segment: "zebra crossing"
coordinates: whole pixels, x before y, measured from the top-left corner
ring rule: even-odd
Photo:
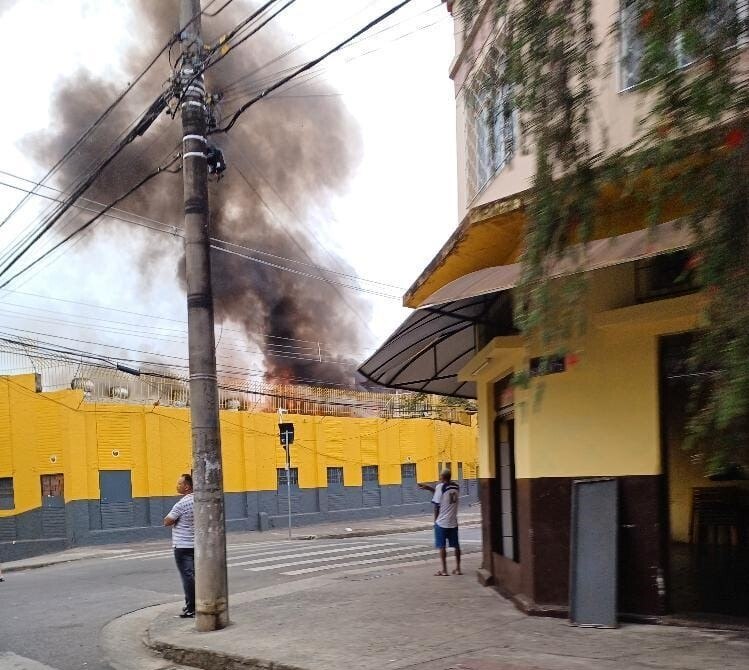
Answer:
[[[260,541],[244,543],[231,543],[227,545],[227,566],[229,570],[252,574],[273,574],[293,577],[342,569],[364,567],[380,564],[434,560],[435,552],[428,540],[418,540],[406,541],[388,536],[380,536],[350,540]],[[158,561],[172,558],[172,550],[165,548],[145,550],[127,550],[120,554],[103,557],[102,561],[127,562]],[[464,553],[478,549],[472,546],[464,548]]]

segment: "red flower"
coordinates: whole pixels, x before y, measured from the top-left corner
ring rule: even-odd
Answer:
[[[573,367],[579,363],[579,358],[577,354],[573,353],[570,353],[565,356],[565,368],[569,369]]]
[[[744,139],[744,133],[739,129],[733,129],[728,132],[725,138],[724,142],[725,146],[729,148],[734,149],[738,148],[742,143]]]
[[[645,11],[642,15],[641,20],[641,27],[643,30],[647,30],[651,24],[653,20],[654,16],[654,11],[651,9]]]

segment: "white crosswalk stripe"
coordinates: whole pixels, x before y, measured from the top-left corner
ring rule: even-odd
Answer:
[[[345,552],[352,550],[360,550],[369,549],[375,547],[389,547],[396,543],[386,543],[384,544],[367,544],[351,545],[340,547],[333,549],[323,548],[319,548],[314,551],[299,553],[283,553],[271,556],[264,556],[259,558],[236,563],[232,563],[231,567],[235,567],[263,563],[274,562],[275,566],[281,562],[292,559],[314,557],[330,554]],[[314,558],[312,562],[319,560],[326,560]],[[329,560],[334,560],[339,557],[333,557]]]
[[[238,561],[242,559],[251,558],[275,554],[280,554],[292,552],[292,555],[298,556],[300,554],[293,553],[300,548],[298,542],[296,546],[287,544],[282,547],[277,547],[271,550],[259,551],[247,553],[231,557],[231,561]],[[353,544],[345,543],[330,543],[323,545],[313,545],[315,549],[325,549],[333,547],[339,547],[338,551],[345,551],[347,548],[365,545],[366,547],[368,543],[357,543]],[[232,563],[231,566],[238,566],[247,565],[254,561],[248,561],[244,562]],[[306,550],[311,546],[305,544],[301,548]]]
[[[244,570],[249,573],[293,577],[325,571],[352,569],[381,564],[410,564],[436,559],[435,550],[430,546],[429,537],[405,537],[401,538],[392,537],[331,540],[274,540],[236,543],[227,545],[227,568]],[[127,561],[156,561],[160,559],[173,559],[173,550],[165,547],[160,549],[142,550],[104,557],[104,560]],[[481,541],[465,538],[464,554],[476,552]]]
[[[400,546],[386,546],[383,548],[372,549],[367,551],[357,551],[341,556],[326,556],[319,558],[277,563],[267,566],[245,568],[246,571],[258,572],[289,567],[299,565],[309,565],[315,563],[344,560],[348,558],[352,558],[403,551],[406,547]]]
[[[129,552],[105,557],[101,560],[145,560],[157,558],[170,557],[174,556],[172,548],[163,548],[158,550],[144,551],[132,553]],[[265,542],[245,543],[227,546],[227,553],[231,553],[237,551],[242,551],[251,547],[256,547],[266,549],[273,547],[278,547],[289,546],[289,540],[279,542]]]
[[[347,561],[342,563],[321,565],[284,572],[280,574],[291,576],[296,576],[326,570],[358,566],[368,565],[387,561],[418,557],[426,560],[434,555],[433,550],[422,549],[421,551],[398,554],[378,558],[355,561]]]

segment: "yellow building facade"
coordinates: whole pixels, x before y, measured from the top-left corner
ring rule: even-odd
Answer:
[[[192,471],[189,409],[116,403],[105,404],[86,401],[82,390],[39,393],[37,376],[0,377],[0,542],[58,540],[62,532],[68,542],[93,542],[155,534],[175,496],[175,483],[181,473]],[[391,419],[296,415],[283,416],[295,425],[295,440],[291,448],[292,511],[298,524],[333,518],[412,513],[427,509],[429,497],[417,489],[416,482],[435,481],[442,464],[453,464],[455,475],[464,481],[464,493],[476,499],[476,426],[430,419]],[[221,410],[221,434],[228,526],[249,530],[271,524],[286,514],[285,453],[280,441],[276,414]]]

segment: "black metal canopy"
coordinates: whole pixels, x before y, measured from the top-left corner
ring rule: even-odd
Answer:
[[[502,294],[494,293],[415,310],[404,322],[372,356],[359,367],[359,372],[371,381],[386,387],[443,395],[471,398],[476,398],[476,382],[460,382],[456,374],[476,353],[476,326],[488,322],[488,316]]]

